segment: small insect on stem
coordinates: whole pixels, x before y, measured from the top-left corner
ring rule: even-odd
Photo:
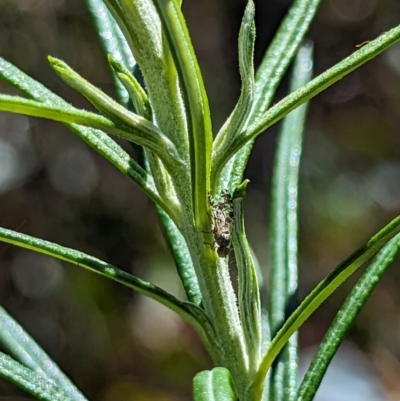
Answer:
[[[366,40],[362,42],[363,43],[357,44],[354,46],[357,48],[358,48],[362,47],[367,44],[371,42],[370,40]],[[387,32],[388,31],[385,31],[383,32],[378,36],[381,36]]]
[[[233,221],[233,207],[231,195],[227,192],[223,192],[221,195],[221,199],[218,201],[209,194],[209,200],[211,208],[212,232],[214,238],[214,242],[210,246],[217,251],[217,255],[221,258],[226,258],[230,252],[231,232]]]
[[[354,47],[359,48],[371,42],[368,40],[367,40],[359,44],[354,45],[356,46]]]

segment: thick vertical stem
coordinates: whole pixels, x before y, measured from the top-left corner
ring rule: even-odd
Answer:
[[[203,303],[207,314],[211,320],[217,337],[216,342],[218,351],[218,355],[212,355],[215,364],[225,367],[229,369],[235,382],[238,392],[244,394],[244,389],[248,386],[250,379],[247,374],[248,366],[248,358],[245,349],[244,337],[237,306],[237,301],[230,277],[228,264],[225,258],[219,258],[216,252],[205,241],[205,234],[201,232],[195,232],[193,229],[185,234],[192,257],[194,266],[199,280],[199,284],[202,294]]]

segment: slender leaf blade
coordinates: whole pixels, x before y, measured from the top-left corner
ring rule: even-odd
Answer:
[[[61,78],[69,85],[86,97],[100,112],[113,121],[116,127],[126,127],[142,133],[143,138],[161,146],[162,142],[166,141],[162,146],[167,146],[176,153],[174,144],[151,122],[140,116],[127,110],[127,109],[120,105],[99,89],[87,81],[74,71],[64,62],[53,57],[49,57],[49,61],[52,67]],[[137,142],[137,138],[132,135],[132,141]]]
[[[296,397],[296,401],[309,401],[313,400],[321,382],[329,365],[344,339],[346,334],[354,322],[365,303],[389,266],[392,264],[400,249],[400,235],[396,235],[393,239],[388,242],[377,255],[364,273],[354,287],[336,316],[317,351],[305,376],[297,392]]]
[[[208,211],[209,207],[207,194],[210,189],[211,156],[212,148],[212,135],[211,120],[208,99],[201,73],[188,31],[184,17],[179,6],[175,1],[165,0],[153,0],[159,10],[163,25],[168,33],[167,37],[170,42],[170,46],[173,51],[175,62],[180,78],[186,106],[189,130],[192,192],[193,198],[194,219],[198,228],[206,230],[209,225]]]
[[[30,77],[12,64],[0,57],[0,78],[31,99],[39,102],[67,107],[71,107],[70,104],[52,92],[43,85]],[[106,134],[100,131],[93,130],[93,136],[96,136],[96,140],[88,142],[88,138],[86,134],[82,139],[90,145],[96,150],[97,149],[95,145],[100,141],[120,157],[124,159],[129,156],[117,143]],[[78,136],[80,134],[79,127],[75,126],[75,132]],[[83,127],[86,133],[90,130]]]
[[[110,55],[108,55],[108,60],[112,70],[117,78],[121,82],[128,92],[132,101],[136,114],[141,116],[150,121],[152,120],[152,110],[145,91],[140,84],[134,75],[122,64],[117,61]]]
[[[252,110],[252,114],[249,123],[253,124],[260,118],[261,118],[269,107],[276,90],[288,68],[295,57],[314,19],[322,0],[295,0],[287,13],[262,60],[257,70],[256,76],[255,99]]]
[[[246,123],[246,127],[253,124],[255,120],[259,118],[260,110],[267,110],[271,103],[275,94],[277,88],[296,54],[308,31],[319,7],[322,0],[295,0],[280,26],[273,40],[264,56],[260,65],[257,69],[255,80],[255,99],[253,103],[251,114]],[[228,186],[231,191],[243,180],[243,176],[254,141],[252,139],[234,154],[230,155],[226,162],[222,162],[221,165],[225,165],[221,173],[220,186],[227,182],[224,187]],[[247,130],[245,127],[243,131]]]
[[[246,343],[249,362],[248,369],[251,375],[257,370],[261,354],[261,313],[259,289],[256,270],[245,233],[243,204],[246,193],[246,188],[249,181],[245,180],[241,185],[236,188],[232,198],[234,214],[234,220],[232,238],[235,254],[238,273],[238,293],[239,313],[241,320]]]
[[[220,147],[222,142],[227,141],[232,141],[236,134],[240,132],[245,125],[250,113],[253,101],[254,93],[254,65],[253,61],[254,55],[255,31],[255,25],[254,21],[255,9],[254,2],[249,0],[244,13],[239,34],[239,70],[242,83],[241,93],[238,101],[233,111],[220,130],[215,139],[213,145],[213,152],[217,152]],[[216,170],[213,164],[211,175],[211,184],[212,190],[215,190],[219,176],[220,171]],[[220,192],[226,182],[220,182],[218,186]],[[213,158],[219,157],[213,154]]]
[[[119,269],[99,259],[76,250],[69,248],[38,238],[3,228],[0,228],[0,241],[12,244],[27,249],[51,256],[89,270],[124,285],[157,301],[175,312],[188,322],[197,330],[211,354],[213,355],[214,344],[214,340],[212,336],[213,330],[209,321],[203,310],[195,305],[188,302],[182,302],[172,295],[157,286],[143,280]]]
[[[262,359],[259,370],[253,382],[257,392],[261,395],[264,380],[268,371],[276,357],[283,348],[289,339],[318,307],[323,302],[352,274],[365,262],[373,256],[389,241],[400,232],[400,216],[393,220],[366,243],[352,254],[335,269],[323,279],[303,301],[288,319],[274,338],[267,352]]]
[[[168,245],[175,262],[177,270],[189,301],[198,306],[202,305],[202,295],[199,286],[197,276],[195,272],[190,254],[185,240],[173,222],[161,208],[157,208],[158,214],[161,221],[161,226]]]
[[[225,151],[223,164],[226,162],[240,149],[247,143],[255,138],[269,127],[282,119],[288,113],[314,97],[332,85],[395,44],[400,41],[400,25],[382,34],[377,38],[359,49],[349,56],[337,64],[315,78],[306,85],[289,95],[269,109],[256,123],[248,127],[248,129],[240,135],[230,148]]]
[[[186,23],[179,5],[175,1],[161,0],[155,0],[154,2],[160,10],[160,15],[163,25],[168,33],[168,39],[175,58],[176,66],[180,77],[186,105],[188,121],[191,162],[193,204],[195,221],[198,228],[206,229],[209,223],[207,213],[209,209],[207,193],[210,189],[210,182],[212,139],[212,133],[210,111],[208,99],[200,69],[190,38]]]
[[[136,63],[128,44],[121,30],[111,14],[102,0],[85,0],[88,9],[92,16],[105,54],[109,54],[115,60],[120,63],[132,73]],[[114,81],[118,98],[122,105],[128,108],[129,94],[114,73]]]
[[[178,75],[175,64],[172,59],[172,52],[166,40],[166,36],[156,8],[151,0],[104,0],[104,2],[118,24],[139,66],[145,82],[145,86],[152,106],[157,124],[164,134],[171,138],[179,150],[180,157],[186,157],[189,153],[189,148],[186,123],[187,117]]]
[[[100,115],[71,107],[46,104],[14,96],[0,95],[0,110],[20,114],[44,118],[69,124],[77,124],[99,129],[106,132],[136,143],[145,147],[159,156],[169,170],[175,172],[184,169],[183,162],[177,154],[175,146],[154,125],[138,116],[132,122],[136,124],[136,128],[121,125],[117,125],[108,119]]]
[[[194,401],[237,401],[239,400],[232,377],[228,369],[217,367],[210,371],[204,371],[197,374],[194,378]]]
[[[275,159],[272,188],[270,247],[270,256],[271,260],[269,310],[270,324],[274,334],[283,324],[287,315],[293,311],[293,302],[298,288],[297,232],[298,190],[299,166],[302,147],[302,139],[305,127],[305,118],[308,104],[306,103],[285,117],[279,135]],[[295,332],[274,365],[271,377],[271,399],[275,401],[292,401],[297,387],[297,335]],[[311,80],[312,68],[312,43],[307,43],[301,47],[296,58],[290,86],[290,93],[296,90]]]
[[[53,382],[73,401],[83,401],[87,400],[84,396],[61,370],[57,365],[23,328],[6,312],[4,308],[0,307],[0,342],[22,363],[36,373],[43,375],[47,379]]]
[[[169,216],[174,218],[175,224],[177,222],[175,214],[170,205],[166,204],[160,197],[155,188],[152,179],[147,172],[118,145],[115,141],[102,131],[75,124],[66,124],[74,133],[111,163],[138,186],[154,201],[167,212]],[[36,81],[7,61],[0,57],[0,78],[4,80],[30,98],[39,102],[47,103],[66,107],[70,106],[67,102],[50,91],[40,83]]]
[[[0,377],[1,377],[15,384],[22,389],[36,397],[38,400],[47,401],[73,401],[63,390],[56,386],[53,382],[48,380],[41,375],[24,366],[5,354],[0,352]]]

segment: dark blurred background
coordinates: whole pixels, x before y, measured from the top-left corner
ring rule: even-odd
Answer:
[[[0,302],[52,356],[91,400],[190,400],[193,374],[212,365],[195,333],[171,312],[149,300],[107,280],[73,266],[4,244],[0,244]],[[332,268],[400,212],[400,48],[398,44],[311,101],[301,171],[300,205],[300,298],[304,297]],[[152,203],[122,175],[60,124],[0,112],[0,225],[85,251],[157,284],[181,297],[183,293],[173,262],[164,243]],[[62,59],[97,86],[113,96],[112,80],[90,17],[82,0],[0,0],[0,54],[76,106],[91,109],[86,101],[58,79],[47,63],[48,54]],[[400,268],[398,260],[386,274],[355,324],[331,374],[343,375],[351,381],[342,388],[349,398],[339,392],[337,375],[332,392],[327,384],[319,400],[400,400]],[[240,90],[237,54],[237,37],[245,0],[185,0],[183,6],[208,89],[215,129],[219,128],[235,104]],[[319,74],[354,51],[357,44],[377,36],[400,23],[400,3],[395,0],[324,0],[308,37],[315,42],[315,74]],[[257,140],[246,174],[251,181],[246,202],[248,233],[264,271],[268,272],[268,222],[271,169],[278,126],[274,127]],[[355,280],[351,279],[318,310],[300,332],[305,362],[319,342]],[[256,59],[258,63],[280,21],[292,2],[288,0],[257,1],[257,30]],[[15,400],[29,397],[4,381],[0,381],[0,399]],[[287,93],[286,79],[277,93],[277,100]],[[366,397],[357,382],[372,386]],[[16,93],[1,81],[1,93]],[[349,362],[362,361],[355,367]]]

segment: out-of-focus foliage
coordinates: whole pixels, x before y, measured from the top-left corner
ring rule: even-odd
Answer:
[[[42,256],[2,244],[0,248],[0,302],[43,346],[90,399],[103,400],[148,400],[190,400],[191,380],[196,372],[211,366],[195,334],[179,318],[160,306],[109,281]],[[300,181],[300,293],[302,297],[341,260],[400,211],[400,49],[399,44],[311,101]],[[183,295],[172,261],[164,244],[152,203],[125,178],[59,124],[2,113],[0,117],[0,226],[15,229],[85,251],[164,287],[175,294]],[[90,18],[82,0],[0,0],[0,54],[78,107],[92,108],[85,100],[62,83],[47,64],[48,53],[61,58],[100,88],[113,96],[113,82]],[[215,126],[219,127],[236,102],[240,88],[237,57],[237,35],[245,2],[223,0],[185,1],[183,7],[206,82]],[[325,0],[309,36],[315,43],[315,71],[316,75],[354,51],[356,45],[377,36],[398,22],[399,2],[373,0],[361,1]],[[351,339],[367,353],[385,378],[384,384],[389,391],[396,391],[396,382],[389,379],[399,375],[400,340],[398,336],[400,275],[397,262],[379,285],[351,332]],[[267,217],[272,159],[276,131],[275,127],[257,141],[246,175],[250,180],[247,199],[247,231],[264,270],[268,237]],[[288,5],[285,0],[257,1],[257,20],[256,65]],[[305,326],[300,336],[303,347],[318,343],[345,295],[343,289],[320,309]],[[13,386],[0,382],[0,392],[15,400],[20,394]],[[0,83],[0,93],[10,92],[10,88]],[[282,98],[287,88],[284,84],[277,95]]]

